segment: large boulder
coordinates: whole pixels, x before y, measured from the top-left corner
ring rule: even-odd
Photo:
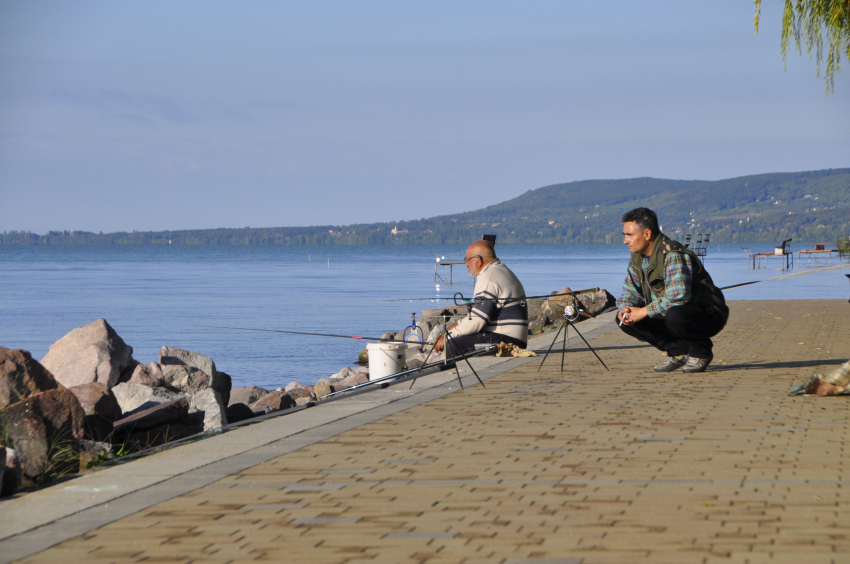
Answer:
[[[229,397],[231,385],[229,376],[225,373],[217,371],[214,361],[208,356],[192,351],[166,346],[159,351],[159,361],[169,386],[188,392],[196,392],[208,387],[217,391],[222,398]],[[184,367],[187,369],[175,371],[175,367]],[[198,375],[199,370],[205,377]]]
[[[247,404],[237,402],[228,406],[225,411],[225,416],[229,424],[230,423],[235,423],[253,418],[257,415]]]
[[[70,387],[93,382],[100,382],[111,388],[117,384],[122,374],[133,369],[137,363],[132,357],[133,351],[103,318],[89,324],[75,329],[51,345],[47,354],[41,361],[42,365],[51,372],[57,381],[65,387]]]
[[[146,409],[167,401],[172,401],[184,397],[184,395],[165,388],[152,388],[144,385],[127,382],[120,384],[114,387],[112,391],[121,409],[123,416],[127,416],[135,412]]]
[[[298,398],[307,397],[313,398],[315,395],[303,386],[299,385],[298,387],[293,387],[287,386],[288,390],[284,392],[297,402]]]
[[[163,387],[166,383],[161,367],[158,362],[152,362],[148,364],[138,364],[135,368],[129,380],[130,383],[140,384],[151,387]]]
[[[22,481],[22,465],[20,456],[17,451],[11,448],[5,447],[5,466],[2,473],[2,480],[0,483],[0,497],[5,497],[11,495],[20,485]]]
[[[28,351],[18,349],[12,350],[3,348],[0,352],[0,408],[4,408],[42,392],[59,387],[52,374],[39,363],[33,359]]]
[[[255,402],[264,396],[269,393],[269,391],[255,386],[249,386],[245,387],[237,387],[232,389],[228,405],[233,405],[239,403],[249,405]]]
[[[596,292],[579,294],[575,297],[583,310],[594,317],[602,313],[608,309],[616,306],[616,298],[608,293],[606,290],[603,289]]]
[[[122,437],[132,433],[180,421],[185,418],[189,411],[189,402],[185,397],[170,401],[167,401],[137,412],[114,423],[115,437]]]
[[[63,388],[57,388],[30,397],[7,408],[6,412],[9,437],[21,456],[23,476],[22,485],[26,487],[39,484],[79,470],[79,439],[84,439],[85,413],[73,393]]]
[[[369,381],[369,377],[368,372],[357,372],[350,375],[344,379],[340,381],[338,389],[336,385],[334,388],[336,389],[343,390],[358,385],[365,383]]]
[[[249,405],[251,409],[256,410],[261,408],[270,407],[276,410],[286,409],[295,406],[296,404],[295,400],[286,393],[274,391],[267,394],[257,401]]]
[[[314,392],[319,401],[329,394],[335,391],[329,379],[321,378],[315,385]]]
[[[203,421],[203,426],[204,430],[208,430],[217,428],[227,424],[225,412],[226,408],[221,397],[218,392],[210,388],[192,394],[189,398],[190,413],[195,412],[203,412],[204,416]]]
[[[85,414],[86,428],[86,436],[98,441],[107,440],[113,428],[113,422],[122,417],[121,407],[114,395],[106,385],[98,382],[90,382],[90,383],[68,388],[77,398]]]
[[[162,365],[164,380],[164,386],[173,390],[190,394],[209,388],[211,380],[207,374],[198,368],[180,365]]]

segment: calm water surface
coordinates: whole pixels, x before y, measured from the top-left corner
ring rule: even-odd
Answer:
[[[134,357],[141,362],[156,360],[159,348],[166,345],[198,351],[213,357],[219,370],[230,373],[236,385],[282,386],[293,380],[310,384],[353,363],[365,343],[353,340],[196,328],[209,325],[375,336],[389,330],[400,330],[409,323],[411,313],[438,306],[430,302],[381,303],[385,299],[449,296],[458,291],[470,295],[473,285],[463,266],[455,267],[454,285],[434,285],[434,258],[461,261],[465,246],[430,247],[0,247],[0,346],[28,349],[37,360],[46,354],[50,344],[72,329],[103,317],[134,350]],[[623,245],[496,245],[501,259],[519,275],[529,295],[547,294],[568,286],[574,289],[597,286],[619,295],[629,254]],[[727,299],[778,299],[847,298],[850,292],[845,269],[762,283],[726,292]],[[781,275],[779,259],[773,260],[769,269],[751,270],[739,244],[711,244],[706,265],[719,287]],[[750,245],[752,251],[771,252],[772,245]]]

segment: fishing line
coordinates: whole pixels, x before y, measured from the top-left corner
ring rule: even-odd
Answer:
[[[805,275],[824,271],[837,270],[837,269],[850,268],[850,264],[846,265],[840,265],[820,268],[799,272],[786,274],[764,280],[742,283],[719,288],[721,291],[768,281],[773,281],[793,277]]]
[[[471,298],[464,298],[462,293],[457,291],[452,298],[423,298],[401,299],[382,300],[381,303],[402,302],[427,301],[454,301],[456,305],[465,305],[470,302],[487,300],[494,301],[503,301],[514,302],[540,298],[555,298],[561,296],[572,296],[585,293],[592,293],[600,291],[600,287],[562,293],[558,293],[546,295],[530,296],[526,296],[522,298],[489,298],[478,296]]]
[[[342,335],[291,331],[236,327],[216,326],[210,326],[196,325],[195,328],[209,328],[261,332],[303,335],[339,338],[362,340],[403,343],[404,342],[396,339],[390,339],[371,337]],[[416,343],[419,344],[429,345],[433,343]]]

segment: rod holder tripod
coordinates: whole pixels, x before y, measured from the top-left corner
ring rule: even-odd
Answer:
[[[449,333],[447,325],[448,325],[449,316],[444,316],[443,330],[444,344],[443,352],[444,354],[444,363],[448,363],[448,353],[450,349],[457,349],[456,351],[467,364],[481,385],[486,388],[478,374],[472,366],[469,360],[460,347],[454,344],[452,338]],[[460,369],[456,361],[455,366],[458,382],[462,390],[465,391],[460,374]],[[425,359],[427,359],[433,351],[439,339],[435,339]],[[471,316],[472,305],[468,304],[469,315]],[[410,390],[416,381],[415,377],[409,387]],[[454,351],[452,357],[456,356]]]
[[[546,354],[538,367],[537,372],[539,372],[563,329],[564,332],[560,371],[563,375],[566,347],[568,340],[568,327],[571,326],[576,332],[589,349],[604,367],[609,371],[611,370],[605,364],[596,352],[579,331],[574,322],[579,318],[580,310],[576,307],[570,305],[565,308],[564,315],[564,322],[559,328]]]

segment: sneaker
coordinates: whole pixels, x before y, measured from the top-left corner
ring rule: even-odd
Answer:
[[[688,357],[687,362],[683,371],[683,372],[687,373],[704,372],[707,368],[713,359],[713,354],[708,354],[710,355],[706,358],[699,359],[701,358]]]
[[[671,372],[685,365],[688,359],[688,356],[668,356],[665,363],[654,367],[654,372]]]

